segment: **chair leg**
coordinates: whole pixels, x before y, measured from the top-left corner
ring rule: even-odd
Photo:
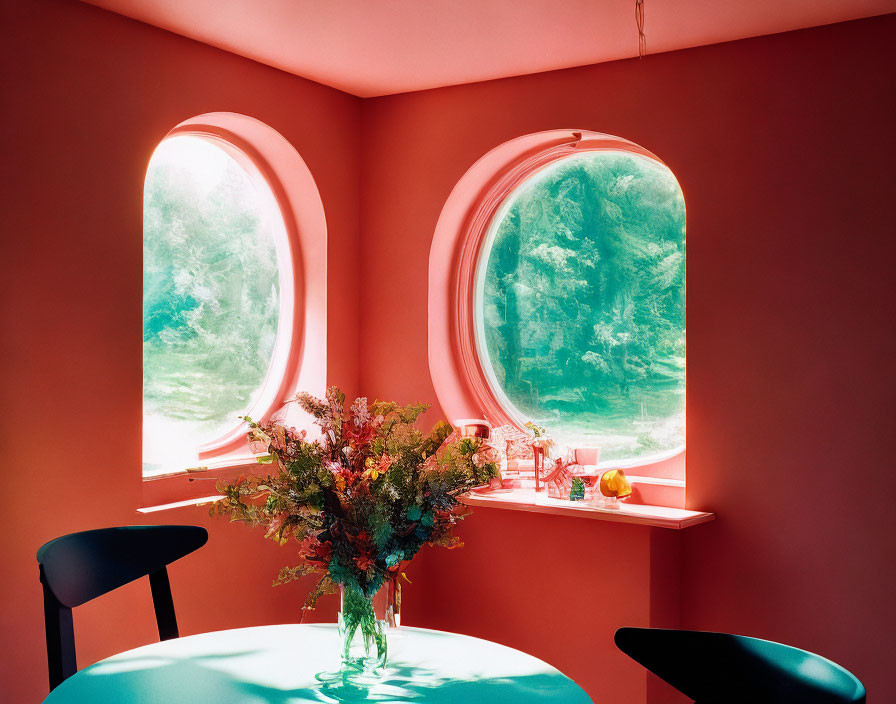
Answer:
[[[159,632],[160,640],[166,640],[179,637],[169,579],[166,567],[163,567],[159,570],[149,574],[149,578],[154,606]]]
[[[74,634],[73,629],[72,610],[61,604],[46,584],[43,584],[45,625],[48,662],[49,684],[51,691],[67,678],[74,674],[77,670]]]

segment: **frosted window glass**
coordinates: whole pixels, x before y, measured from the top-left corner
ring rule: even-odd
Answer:
[[[679,185],[669,169],[654,160],[622,151],[592,151],[562,159],[538,172],[510,195],[492,222],[478,262],[476,288],[476,337],[478,352],[491,387],[507,411],[519,421],[534,420],[567,445],[600,446],[602,460],[644,460],[683,448],[685,440],[686,317],[685,306],[685,204]]]
[[[198,447],[219,437],[239,424],[238,416],[249,409],[262,388],[270,364],[278,329],[280,302],[276,238],[282,236],[283,222],[270,192],[260,179],[254,179],[224,150],[211,141],[196,137],[180,136],[164,140],[153,154],[147,173],[144,196],[143,283],[143,438],[144,476],[179,470],[196,464]]]

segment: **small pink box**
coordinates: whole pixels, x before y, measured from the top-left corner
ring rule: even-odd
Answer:
[[[589,448],[574,448],[575,462],[576,464],[584,466],[591,465],[598,465],[600,458],[600,447],[591,447]]]

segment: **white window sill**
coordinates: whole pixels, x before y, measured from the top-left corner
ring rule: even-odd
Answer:
[[[620,502],[617,509],[600,508],[587,503],[549,498],[545,492],[536,492],[532,489],[517,489],[488,492],[473,491],[460,498],[463,504],[473,507],[485,507],[587,518],[591,519],[673,529],[678,530],[714,520],[716,514],[685,509]]]
[[[225,497],[218,495],[212,495],[210,496],[202,497],[153,506],[142,507],[137,509],[140,514],[146,514],[192,506],[208,505],[216,502]]]

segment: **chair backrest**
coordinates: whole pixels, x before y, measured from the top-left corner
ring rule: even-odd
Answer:
[[[157,526],[131,526],[92,530],[63,536],[44,544],[37,553],[43,591],[50,685],[51,690],[77,670],[71,609],[139,578],[149,576],[153,600],[161,640],[179,637],[166,566],[207,543],[208,533],[204,528],[193,526],[161,525]]]
[[[756,704],[862,704],[866,701],[864,685],[847,670],[833,662],[813,653],[775,642],[725,633],[639,628],[620,628],[615,635],[615,641],[620,650],[699,704]]]

